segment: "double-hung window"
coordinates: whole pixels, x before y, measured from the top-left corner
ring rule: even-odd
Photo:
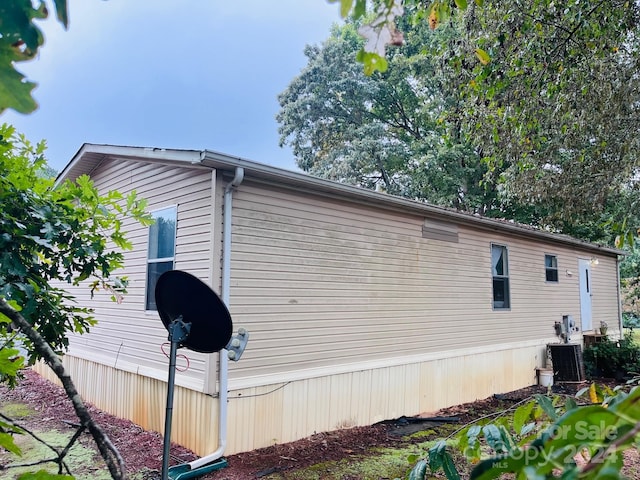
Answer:
[[[557,257],[554,255],[545,254],[545,274],[546,282],[558,282],[558,274]]]
[[[157,310],[155,299],[155,289],[156,283],[161,274],[174,268],[176,235],[177,208],[174,206],[151,212],[155,221],[149,228],[147,268],[146,291],[146,310]]]
[[[493,309],[506,309],[510,308],[509,270],[508,267],[508,254],[506,246],[496,245],[491,245],[493,291]]]

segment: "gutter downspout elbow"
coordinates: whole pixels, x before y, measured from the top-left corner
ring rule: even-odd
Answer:
[[[189,463],[191,470],[204,466],[222,457],[226,448],[227,438],[227,413],[228,391],[228,357],[226,349],[222,349],[218,354],[218,388],[219,392],[218,399],[219,403],[218,434],[218,446],[217,450],[201,458]],[[232,212],[233,191],[241,184],[244,178],[244,168],[236,166],[234,178],[225,188],[224,197],[223,230],[221,299],[229,309],[230,287],[230,272]]]
[[[244,178],[244,168],[240,167],[236,167],[234,177],[230,183],[226,186],[225,190],[225,194],[230,193],[234,188],[239,186],[242,182]]]

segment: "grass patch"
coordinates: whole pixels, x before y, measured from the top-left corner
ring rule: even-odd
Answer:
[[[459,429],[460,424],[443,424],[433,429],[422,430],[401,438],[417,442],[400,447],[383,447],[370,449],[365,452],[352,455],[339,460],[322,462],[298,469],[292,469],[273,473],[264,477],[267,480],[359,480],[405,478],[414,465],[407,460],[411,456],[417,456],[423,458],[428,455],[428,450],[438,441]]]
[[[424,430],[416,432],[407,436],[406,438],[416,440],[432,438],[435,436],[439,437],[444,436],[447,434],[443,434],[432,429],[428,429],[430,430]]]
[[[59,472],[57,464],[50,462],[35,466],[11,467],[11,465],[20,465],[29,464],[56,457],[55,453],[45,445],[37,441],[27,434],[15,435],[16,443],[22,451],[22,456],[17,456],[7,452],[0,453],[0,462],[9,468],[4,471],[12,476],[4,478],[16,478],[24,473],[45,470],[50,473],[55,474]],[[93,449],[76,442],[65,458],[65,462],[70,466],[72,475],[78,480],[109,480],[111,477],[102,460]],[[64,448],[72,437],[73,432],[48,431],[50,432],[38,432],[38,436],[44,441],[60,450]]]
[[[270,480],[341,480],[347,478],[351,480],[369,480],[375,478],[404,478],[413,466],[408,461],[409,455],[417,455],[422,458],[426,455],[429,448],[434,445],[436,441],[428,441],[422,443],[406,446],[402,448],[392,448],[388,447],[370,450],[366,454],[356,455],[341,460],[324,462],[300,469],[274,473],[263,478]],[[438,435],[434,430],[430,430],[430,435]],[[415,433],[411,438],[415,438]]]
[[[0,413],[14,420],[18,420],[26,418],[36,413],[34,409],[25,404],[21,403],[9,403],[1,406],[0,409]]]
[[[377,478],[389,478],[404,477],[411,467],[407,460],[408,456],[412,454],[423,454],[425,450],[416,445],[408,448],[398,449],[386,448],[366,456],[356,456],[338,461],[324,462],[299,470],[274,474],[264,477],[270,480],[284,479],[291,480],[340,480],[345,478],[363,480]]]

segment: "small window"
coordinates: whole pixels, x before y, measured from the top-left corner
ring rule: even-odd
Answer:
[[[492,245],[492,266],[493,288],[493,309],[506,309],[510,308],[509,275],[507,247],[499,245]]]
[[[174,268],[176,235],[176,225],[177,211],[176,207],[170,207],[151,213],[156,222],[149,229],[146,292],[146,310],[157,310],[155,299],[155,287],[158,279],[161,274]]]
[[[557,257],[554,255],[545,255],[545,266],[546,282],[558,282],[558,274]]]

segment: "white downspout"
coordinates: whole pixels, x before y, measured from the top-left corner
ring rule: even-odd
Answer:
[[[620,339],[624,338],[623,322],[623,318],[622,314],[623,314],[622,302],[620,280],[620,257],[618,254],[616,257],[616,273],[617,287],[616,291],[617,295],[618,313],[618,317],[619,337]]]
[[[222,349],[219,353],[218,371],[219,411],[218,446],[217,450],[201,458],[189,463],[191,470],[204,466],[222,457],[226,448],[227,436],[227,413],[228,391],[228,357],[226,349]],[[233,190],[241,184],[244,178],[244,168],[236,167],[234,179],[225,187],[224,198],[223,229],[222,264],[222,274],[221,297],[225,304],[229,309],[230,287],[230,270],[232,215],[232,204]]]

